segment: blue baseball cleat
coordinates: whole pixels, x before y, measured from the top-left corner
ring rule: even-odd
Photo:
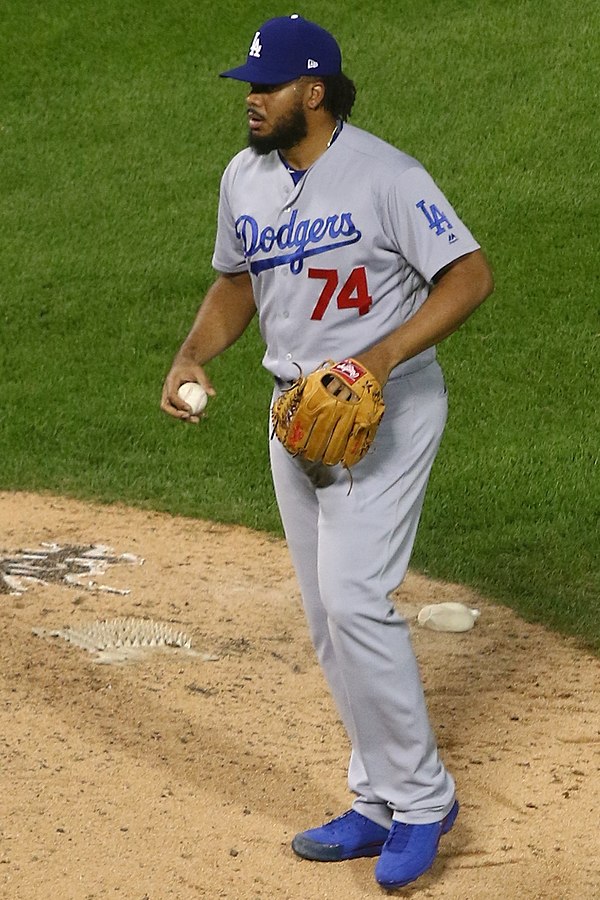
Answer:
[[[342,815],[319,827],[297,834],[292,841],[292,848],[297,855],[309,860],[331,862],[363,857],[371,857],[379,855],[390,833],[388,829],[380,825],[351,809]]]
[[[456,801],[448,814],[441,821],[431,824],[407,824],[394,821],[375,869],[375,876],[378,883],[386,889],[395,889],[411,883],[431,867],[436,857],[440,838],[452,828],[459,811],[459,805]]]

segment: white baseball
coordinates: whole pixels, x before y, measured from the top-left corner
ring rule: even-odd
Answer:
[[[196,382],[186,382],[180,386],[178,393],[179,397],[191,407],[192,415],[199,415],[205,408],[208,401],[208,395],[202,386]]]

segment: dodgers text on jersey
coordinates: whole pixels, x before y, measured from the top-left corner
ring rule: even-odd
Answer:
[[[250,270],[255,276],[264,271],[289,264],[292,273],[297,274],[302,271],[304,259],[355,243],[361,239],[363,233],[354,225],[351,212],[343,212],[329,216],[325,219],[321,218],[298,220],[298,210],[293,210],[289,220],[276,230],[270,225],[261,228],[255,218],[249,215],[240,215],[235,224],[236,235],[242,241],[245,258],[250,260]],[[284,252],[253,259],[257,254],[271,254],[274,250]]]

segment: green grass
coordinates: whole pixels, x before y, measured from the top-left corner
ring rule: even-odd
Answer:
[[[244,142],[243,86],[218,80],[215,73],[242,60],[256,26],[267,17],[290,12],[277,4],[232,2],[225,13],[211,3],[145,0],[14,2],[0,11],[0,324],[0,488],[51,491],[280,530],[267,465],[265,413],[271,385],[260,365],[262,350],[255,326],[210,369],[219,393],[202,428],[183,428],[157,411],[162,378],[213,275],[210,267],[219,178],[224,165]],[[306,3],[301,12],[330,28],[342,42],[346,70],[360,86],[354,120],[423,160],[483,244],[493,264],[497,285],[495,296],[439,350],[451,391],[451,418],[434,472],[413,563],[430,574],[469,583],[521,612],[600,649],[598,344],[600,328],[596,227],[599,219],[597,120],[600,9],[590,0],[581,3],[407,0],[400,11],[378,0],[366,10],[323,1]]]

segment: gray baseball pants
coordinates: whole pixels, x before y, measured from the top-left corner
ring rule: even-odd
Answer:
[[[429,476],[442,436],[447,414],[447,396],[442,372],[436,361],[419,370],[390,380],[383,389],[386,410],[373,445],[367,456],[352,469],[352,488],[349,473],[340,466],[330,467],[308,463],[287,453],[275,436],[270,441],[271,463],[276,494],[291,558],[296,572],[313,645],[351,743],[348,784],[355,797],[353,808],[387,828],[393,818],[401,822],[425,824],[441,820],[454,804],[455,783],[441,762],[428,715],[420,676],[406,621],[388,599],[404,578],[411,555]]]

